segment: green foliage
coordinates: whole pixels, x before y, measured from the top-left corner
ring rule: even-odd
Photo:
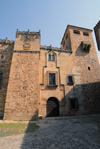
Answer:
[[[38,129],[39,127],[39,126],[33,123],[28,123],[30,124],[26,123],[22,123],[19,122],[15,123],[0,123],[0,137],[5,136],[13,135],[18,134],[30,132],[32,132]]]

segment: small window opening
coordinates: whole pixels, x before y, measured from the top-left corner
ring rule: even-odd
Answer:
[[[71,101],[71,109],[75,109],[75,100],[73,98]]]
[[[54,61],[54,53],[52,56],[52,60]]]
[[[4,58],[3,54],[1,57],[2,61]]]
[[[72,31],[75,33],[73,34],[80,34],[80,31],[76,30]]]
[[[88,67],[89,72],[90,71],[90,67]]]
[[[64,40],[63,47],[65,45],[65,41]]]
[[[84,37],[85,36],[89,36],[89,33],[85,32],[83,32]]]
[[[68,37],[68,33],[66,36],[66,41]]]
[[[69,85],[73,85],[74,84],[73,77],[74,76],[70,75],[69,74],[67,84]]]
[[[70,103],[71,109],[78,109],[78,101],[75,97],[75,99],[70,99]]]

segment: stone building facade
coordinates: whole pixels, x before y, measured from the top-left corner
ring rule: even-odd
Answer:
[[[44,46],[40,45],[40,32],[29,32],[31,31],[22,32],[17,30],[16,35],[15,41],[0,40],[0,54],[1,58],[0,73],[0,116],[7,120],[27,120],[34,119],[37,117],[47,117],[73,115],[92,114],[96,113],[100,113],[100,73],[99,64],[95,47],[92,35],[92,30],[74,26],[68,25],[66,29],[63,37],[61,43],[62,47],[58,48],[50,46]]]

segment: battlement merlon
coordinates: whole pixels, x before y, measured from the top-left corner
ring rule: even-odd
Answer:
[[[6,39],[0,39],[0,44],[7,44],[5,45],[10,44],[8,45],[14,44],[15,41],[13,40],[8,40],[7,36]]]
[[[19,35],[34,35],[32,36],[36,35],[40,36],[40,29],[39,32],[31,32],[28,28],[28,31],[20,31],[17,29],[16,33],[16,37]]]

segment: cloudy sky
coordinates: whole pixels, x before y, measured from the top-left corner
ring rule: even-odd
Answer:
[[[100,19],[100,0],[0,0],[0,39],[5,39],[7,36],[9,40],[15,40],[15,35],[17,28],[21,31],[26,31],[30,28],[30,31],[37,31],[41,30],[41,45],[48,45],[52,44],[52,46],[56,47],[60,47],[61,40],[62,38],[67,25],[73,25],[90,29],[93,29],[94,27]],[[97,47],[95,39],[94,33],[93,31],[93,36],[96,48],[97,50]],[[97,51],[99,60],[100,62],[100,52]]]

